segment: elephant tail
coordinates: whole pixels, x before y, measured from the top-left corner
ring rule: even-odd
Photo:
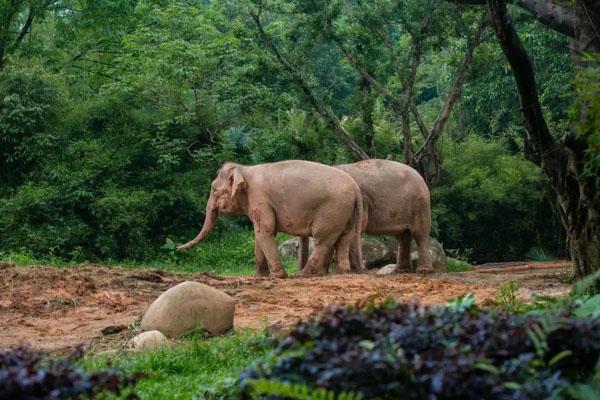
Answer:
[[[354,232],[355,241],[354,246],[356,249],[356,258],[355,262],[357,262],[356,266],[357,271],[364,271],[363,261],[362,244],[362,240],[361,240],[363,225],[364,215],[364,210],[363,199],[361,190],[356,186],[357,192],[353,217],[354,221],[354,226],[355,234]]]

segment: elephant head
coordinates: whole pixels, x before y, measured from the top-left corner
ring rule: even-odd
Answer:
[[[210,195],[206,205],[205,220],[202,229],[195,238],[187,243],[177,247],[178,252],[179,251],[193,247],[205,238],[213,228],[219,215],[237,215],[245,212],[247,200],[246,194],[247,184],[242,173],[242,166],[234,163],[226,163],[219,171],[211,186]]]

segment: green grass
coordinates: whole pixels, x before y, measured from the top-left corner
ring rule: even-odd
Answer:
[[[472,265],[465,261],[464,261],[450,257],[447,257],[448,268],[447,269],[448,272],[459,272],[470,271],[474,269]]]
[[[109,367],[121,369],[126,373],[142,372],[148,377],[141,380],[133,390],[142,399],[166,399],[221,398],[218,394],[232,389],[240,373],[247,368],[255,361],[262,358],[273,349],[273,341],[264,334],[247,331],[238,331],[225,336],[206,339],[199,335],[193,336],[184,342],[173,347],[143,354],[124,353],[113,356],[96,356],[84,361],[84,368],[91,371]]]
[[[532,247],[525,255],[526,258],[531,260],[534,261],[552,261],[556,259],[555,257],[548,253],[543,249],[538,247]]]
[[[204,241],[192,249],[181,253],[175,251],[175,244],[169,242],[161,248],[162,255],[151,261],[125,260],[116,261],[111,259],[98,261],[92,261],[109,267],[144,268],[161,269],[176,272],[207,272],[220,275],[250,275],[254,273],[254,233],[250,230],[238,230],[227,234],[210,236]],[[90,262],[87,260],[66,260],[55,257],[41,258],[36,258],[26,253],[20,252],[14,252],[4,253],[0,252],[0,260],[14,263],[19,266],[45,265],[57,267],[70,267],[82,263]],[[296,262],[292,259],[283,259],[284,267],[289,274],[297,272]],[[277,238],[279,244],[291,237],[287,235],[280,234]]]

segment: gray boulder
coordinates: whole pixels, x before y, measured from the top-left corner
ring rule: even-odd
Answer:
[[[390,248],[384,241],[372,236],[363,236],[362,241],[363,259],[367,268],[372,268],[383,265],[391,260],[393,257],[390,252]],[[282,243],[279,247],[279,252],[282,257],[288,257],[297,260],[299,249],[299,238],[292,238]],[[312,251],[313,243],[312,237],[309,240],[309,252]]]
[[[232,329],[235,303],[234,299],[225,293],[202,283],[188,281],[179,284],[162,293],[148,308],[141,321],[141,328],[146,331],[157,330],[169,337],[176,338],[187,332],[200,329],[214,335],[223,333]]]
[[[396,262],[397,256],[397,242],[394,238],[367,236],[362,236],[363,259],[366,267],[370,269],[388,265]],[[435,238],[430,238],[430,251],[433,268],[435,272],[445,272],[447,269],[447,260],[442,245]],[[297,259],[299,248],[299,242],[298,238],[292,238],[282,243],[279,247],[280,254],[284,257],[289,257]],[[415,241],[413,240],[411,244],[411,259],[414,266],[418,264],[419,257]],[[309,250],[312,251],[312,237],[309,241]],[[389,273],[389,269],[384,270]]]
[[[447,258],[440,242],[433,238],[430,238],[430,252],[432,265],[434,272],[446,272],[448,268]],[[415,268],[418,264],[419,257],[416,243],[413,241],[411,244],[411,260]]]

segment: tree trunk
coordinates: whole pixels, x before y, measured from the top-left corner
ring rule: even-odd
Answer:
[[[583,171],[585,152],[588,147],[585,141],[585,132],[575,134],[575,128],[566,134],[561,144],[552,136],[545,121],[539,101],[533,67],[510,19],[506,6],[505,0],[487,0],[496,36],[513,72],[519,93],[522,114],[526,130],[526,157],[538,165],[549,182],[556,197],[559,208],[559,214],[567,236],[567,246],[573,262],[573,274],[575,278],[580,278],[600,269],[600,200],[597,196],[600,178],[596,176],[586,176]],[[576,34],[577,49],[589,51],[595,47],[600,37],[595,38],[587,34]],[[587,2],[593,13],[598,11],[599,6],[591,6],[592,0],[582,0],[578,3],[587,14],[597,15],[583,9]],[[594,29],[594,19],[589,19],[589,29]],[[584,108],[580,113],[580,118],[586,118]],[[579,27],[583,32],[585,23],[580,23]]]
[[[373,112],[375,99],[372,93],[371,85],[367,79],[361,77],[361,104],[362,120],[364,127],[365,144],[368,154],[371,158],[377,158],[376,150],[374,140]]]

